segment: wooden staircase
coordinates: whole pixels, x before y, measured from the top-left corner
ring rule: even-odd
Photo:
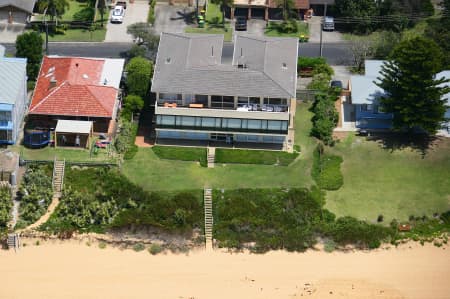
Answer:
[[[53,188],[53,192],[54,192],[53,196],[55,199],[55,197],[59,199],[61,197],[61,193],[63,188],[64,173],[65,165],[65,160],[58,160],[55,158],[54,162],[53,177],[52,182]]]
[[[17,234],[8,234],[7,243],[9,249],[13,248],[13,249],[17,250],[20,246],[20,242],[19,235]]]
[[[208,147],[207,150],[207,162],[208,168],[214,168],[215,156],[215,148],[213,147]]]
[[[204,192],[204,204],[205,232],[205,239],[206,249],[212,249],[213,226],[212,202],[212,190],[205,187]]]

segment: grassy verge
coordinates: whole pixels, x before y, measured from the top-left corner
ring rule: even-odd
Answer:
[[[206,148],[181,147],[163,146],[154,146],[152,149],[155,154],[161,159],[177,160],[186,161],[198,161],[202,167],[207,167],[206,155],[207,157],[207,152]]]
[[[77,12],[86,7],[87,7],[87,2],[80,2],[73,0],[68,0],[69,8],[65,10],[64,14],[62,16],[61,15],[59,20],[66,21],[72,21],[73,19],[73,15]],[[44,19],[43,18],[43,14],[39,14],[34,16],[35,20],[39,21]],[[47,20],[49,20],[49,18],[47,15]]]
[[[205,17],[206,22],[211,23],[218,23],[222,22],[222,13],[220,7],[220,5],[213,3],[210,1],[208,1],[207,9]]]
[[[104,41],[106,33],[106,25],[104,28],[93,31],[89,31],[88,29],[69,29],[64,32],[64,34],[59,34],[49,35],[49,41],[58,42],[66,42],[70,41],[77,42],[100,42]],[[41,36],[45,41],[45,33],[42,33]]]
[[[216,163],[230,163],[249,164],[253,164],[276,165],[287,166],[295,160],[299,153],[291,153],[276,151],[252,150],[226,149],[216,149],[215,160]]]
[[[266,36],[275,37],[298,37],[302,35],[308,36],[309,34],[308,26],[306,23],[298,21],[297,24],[297,32],[287,32],[289,33],[283,32],[283,31],[282,25],[281,27],[282,22],[278,22],[270,21],[268,26],[265,30],[265,34]]]
[[[314,159],[312,172],[312,176],[320,188],[326,190],[338,190],[343,184],[343,177],[340,168],[340,166],[343,161],[340,156],[331,155],[324,153],[318,149],[314,153]]]
[[[223,34],[224,36],[224,41],[231,41],[232,39],[233,30],[230,26],[229,24],[225,24],[226,28],[225,29],[221,27],[215,26],[210,26],[206,23],[205,28],[191,27],[186,27],[185,32],[188,33],[212,34]]]

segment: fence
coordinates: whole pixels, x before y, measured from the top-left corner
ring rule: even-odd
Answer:
[[[296,96],[297,100],[300,100],[304,102],[314,101],[315,97],[315,95],[321,92],[322,91],[316,90],[297,90],[296,92]]]

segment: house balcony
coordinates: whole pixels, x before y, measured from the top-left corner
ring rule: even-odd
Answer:
[[[226,118],[256,119],[265,120],[282,120],[289,121],[289,107],[275,107],[268,105],[257,107],[249,107],[245,105],[239,106],[236,109],[232,108],[227,109],[219,108],[204,108],[197,104],[183,105],[185,106],[172,104],[166,105],[157,104],[155,108],[155,115],[168,115],[191,116]]]

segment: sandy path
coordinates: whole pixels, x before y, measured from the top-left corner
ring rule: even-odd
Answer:
[[[47,221],[58,205],[59,203],[59,197],[55,196],[53,196],[52,201],[49,206],[45,214],[40,217],[36,222],[30,225],[24,229],[22,230],[28,230],[36,228]]]
[[[0,250],[0,298],[197,298],[243,298],[247,299],[260,298],[353,298],[418,298],[431,299],[450,298],[450,246],[445,249],[427,245],[423,247],[414,244],[412,250],[406,246],[399,249],[381,250],[372,252],[336,253],[315,252],[311,251],[301,254],[282,252],[272,252],[264,255],[232,254],[217,252],[192,252],[188,255],[161,254],[153,257],[146,251],[137,253],[131,250],[122,251],[112,248],[101,249],[73,241],[61,244],[48,241],[41,246],[29,245],[18,252]]]

